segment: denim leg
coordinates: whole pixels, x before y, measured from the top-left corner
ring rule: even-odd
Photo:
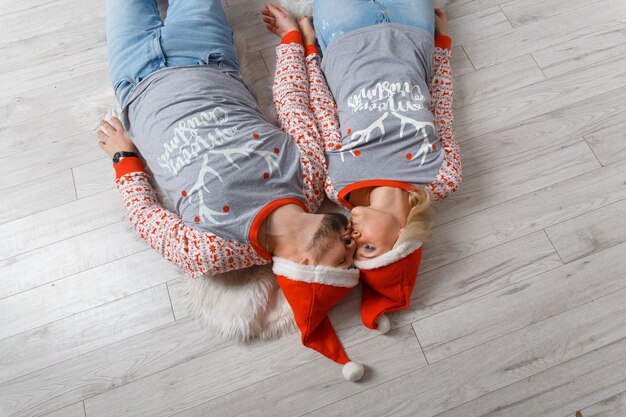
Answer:
[[[432,0],[377,0],[383,6],[390,23],[403,24],[420,28],[434,35],[435,25],[434,7]]]
[[[385,22],[384,8],[378,2],[371,0],[315,0],[314,5],[314,16],[313,18],[318,41],[323,53],[334,37],[348,32],[379,23]]]
[[[418,27],[434,34],[434,12],[432,0],[315,0],[314,7],[314,22],[319,44],[323,53],[334,37],[355,30],[381,23],[396,23]]]
[[[156,0],[106,0],[106,26],[109,68],[114,91],[121,106],[125,106],[127,96],[135,85],[142,79],[163,66],[163,56],[160,50],[158,39],[162,22],[159,16]]]
[[[161,44],[166,60],[166,66],[170,67],[213,63],[227,64],[237,69],[238,65],[237,53],[233,44],[233,32],[229,26],[220,0],[170,0],[168,11],[161,34]]]

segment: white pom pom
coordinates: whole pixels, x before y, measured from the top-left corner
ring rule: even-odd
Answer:
[[[377,320],[377,326],[378,326],[376,330],[381,334],[384,334],[390,331],[391,325],[389,318],[384,314],[382,314]]]
[[[351,381],[357,381],[363,376],[364,372],[364,366],[358,363],[350,361],[343,366],[342,372],[345,379]]]

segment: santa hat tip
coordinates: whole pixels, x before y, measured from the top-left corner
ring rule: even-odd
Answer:
[[[385,334],[389,332],[391,328],[391,324],[389,319],[386,314],[382,314],[377,320],[376,322],[377,326],[377,332],[381,334]]]
[[[352,382],[357,381],[363,376],[364,372],[364,367],[362,364],[350,361],[343,366],[342,372],[345,379]]]

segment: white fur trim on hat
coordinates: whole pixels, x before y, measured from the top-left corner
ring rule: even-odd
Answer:
[[[344,365],[342,369],[342,373],[345,379],[349,381],[357,381],[363,376],[364,372],[364,366],[359,363],[350,361]]]
[[[355,266],[359,269],[364,269],[368,270],[380,268],[396,262],[404,258],[422,246],[422,241],[408,241],[380,256],[364,261],[359,261],[355,260]]]
[[[312,283],[316,283],[333,286],[351,288],[357,285],[359,278],[359,269],[343,269],[335,267],[322,265],[315,265],[315,266],[299,264],[284,258],[273,257],[273,264],[272,269],[275,274],[284,276],[292,280]]]

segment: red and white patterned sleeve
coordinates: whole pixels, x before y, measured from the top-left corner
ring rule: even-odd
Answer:
[[[310,95],[308,76],[305,66],[304,51],[301,35],[298,31],[292,31],[285,36],[276,50],[277,63],[273,89],[274,103],[277,110],[277,118],[280,128],[289,134],[296,143],[300,151],[303,176],[304,191],[308,210],[313,213],[318,209],[324,199],[324,181],[326,177],[327,167],[321,134],[317,126],[310,104]]]
[[[194,278],[207,274],[223,273],[232,270],[239,269],[270,262],[258,255],[250,244],[244,244],[221,238],[211,233],[196,230],[186,225],[179,216],[164,209],[158,201],[156,194],[149,181],[149,177],[143,170],[142,162],[137,158],[126,158],[115,165],[117,177],[116,183],[133,227],[148,244],[167,259],[177,265],[186,274]]]
[[[462,181],[462,173],[460,155],[460,148],[455,140],[453,126],[453,84],[450,66],[451,48],[451,39],[444,35],[438,35],[435,39],[434,66],[435,70],[430,84],[431,104],[431,110],[434,115],[439,141],[445,153],[443,163],[433,183],[427,186],[432,192],[436,200],[442,199],[459,189]]]
[[[317,124],[318,129],[322,134],[324,148],[328,150],[341,148],[342,136],[339,127],[339,119],[336,104],[320,66],[320,57],[317,48],[313,45],[306,45],[306,64],[310,86],[311,107]],[[341,204],[336,191],[329,176],[326,176],[324,187],[326,195],[330,199],[337,204]]]

